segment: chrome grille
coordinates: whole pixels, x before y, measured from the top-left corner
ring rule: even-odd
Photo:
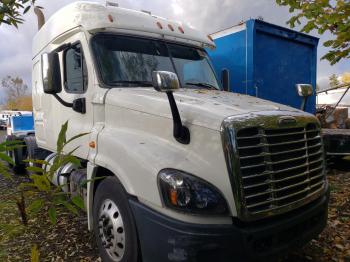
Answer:
[[[324,159],[323,147],[318,123],[307,123],[304,118],[300,123],[284,128],[279,128],[278,124],[268,126],[264,124],[256,125],[240,123],[238,127],[230,126],[228,133],[231,144],[226,146],[226,158],[231,163],[227,166],[238,175],[234,181],[235,192],[240,202],[236,204],[242,217],[248,220],[285,212],[307,203],[319,196],[325,190]],[[270,116],[264,120],[271,120]]]
[[[277,208],[289,204],[306,197],[316,191],[322,188],[324,180],[323,169],[323,153],[320,133],[315,125],[311,124],[306,127],[283,129],[274,129],[252,128],[242,129],[237,132],[237,146],[240,163],[240,168],[242,179],[242,187],[247,210],[252,214]]]

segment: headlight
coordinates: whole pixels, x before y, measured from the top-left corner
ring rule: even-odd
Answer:
[[[185,212],[198,214],[219,215],[226,214],[228,210],[226,202],[224,198],[214,186],[203,180],[197,177],[195,177],[182,171],[171,169],[165,169],[160,172],[158,176],[159,185],[164,204],[169,208]]]

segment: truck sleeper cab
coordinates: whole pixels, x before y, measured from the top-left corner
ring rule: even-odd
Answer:
[[[214,47],[214,43],[206,36],[187,26],[147,13],[90,3],[78,2],[66,6],[51,17],[38,32],[33,41],[33,101],[37,147],[51,153],[45,158],[49,162],[55,158],[56,139],[62,124],[69,120],[68,137],[88,131],[89,135],[80,138],[66,148],[67,152],[79,145],[76,155],[83,161],[83,168],[79,169],[72,164],[62,167],[52,183],[69,185],[64,190],[85,197],[89,229],[95,232],[102,261],[230,261],[237,259],[244,261],[276,255],[285,252],[298,244],[302,245],[320,233],[325,226],[327,217],[328,188],[325,176],[323,147],[318,120],[310,114],[285,106],[248,96],[221,91],[205,49]],[[82,180],[91,180],[84,189],[79,186]]]

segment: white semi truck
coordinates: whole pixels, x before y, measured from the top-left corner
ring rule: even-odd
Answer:
[[[55,157],[56,141],[61,125],[69,120],[68,136],[89,132],[88,136],[80,137],[67,150],[80,146],[75,154],[84,164],[79,170],[71,164],[61,168],[55,176],[54,183],[67,184],[65,190],[85,193],[89,229],[95,233],[102,261],[150,261],[244,261],[277,255],[297,246],[301,246],[319,234],[327,223],[328,187],[325,175],[325,163],[319,123],[314,116],[293,108],[248,96],[223,91],[222,82],[217,79],[207,55],[206,48],[215,48],[213,41],[204,34],[188,26],[147,13],[94,3],[76,2],[58,11],[44,24],[42,12],[36,9],[39,19],[39,30],[33,41],[32,89],[35,125],[35,137],[31,137],[28,149],[32,155],[50,161]],[[86,190],[80,190],[78,181],[95,180],[87,184]]]

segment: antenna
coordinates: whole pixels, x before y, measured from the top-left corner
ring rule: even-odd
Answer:
[[[41,9],[42,9],[41,7],[37,6],[35,6],[34,9],[35,14],[37,15],[38,25],[38,30],[42,29],[41,28],[45,23],[45,18],[43,13]]]
[[[110,6],[115,7],[119,7],[119,4],[115,2],[110,1],[106,1],[106,7]]]

